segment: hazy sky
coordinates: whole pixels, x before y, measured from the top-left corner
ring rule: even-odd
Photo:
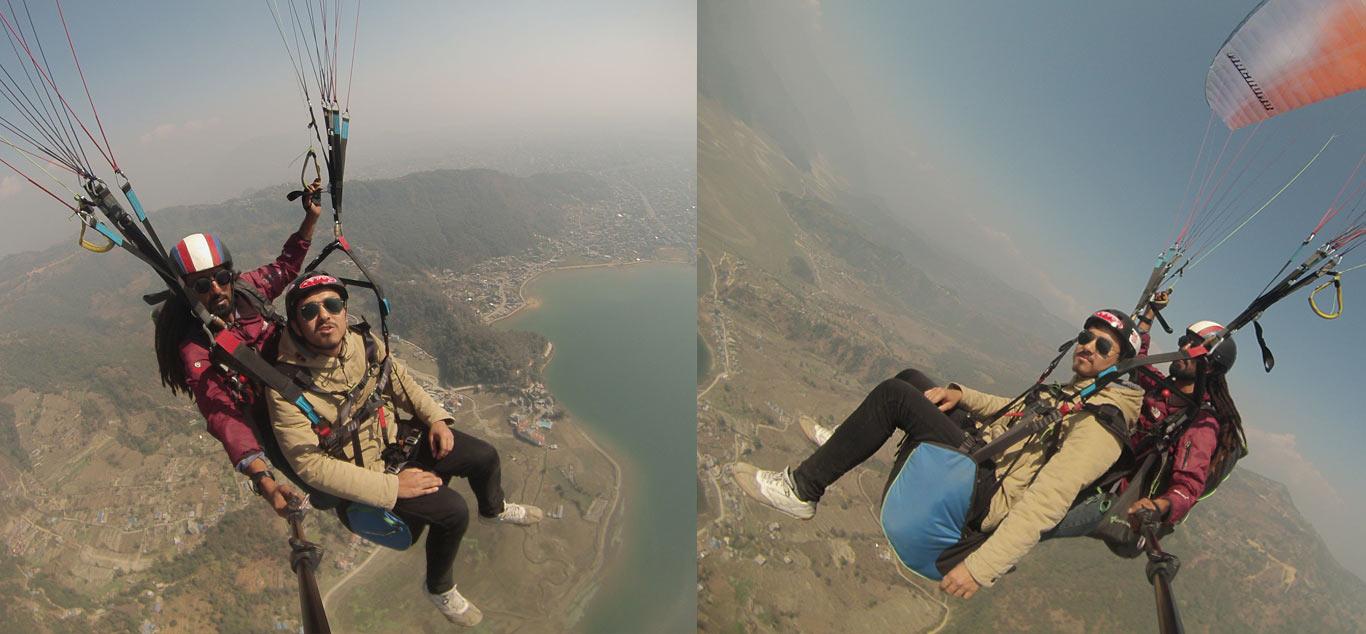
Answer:
[[[471,143],[497,144],[503,138],[526,142],[577,135],[692,134],[695,112],[695,3],[685,0],[598,0],[556,3],[517,1],[494,2],[362,2],[351,103],[352,121],[347,172],[360,174],[378,165],[420,161],[425,156],[468,151]],[[298,168],[289,166],[308,144],[307,114],[266,2],[104,2],[69,0],[63,6],[81,62],[116,157],[149,208],[222,200],[247,190],[297,179]],[[62,215],[62,208],[0,165],[0,217],[9,231],[0,232],[0,255],[74,239],[77,226]],[[43,0],[29,0],[60,86],[94,129],[53,5]],[[0,36],[0,62],[15,69],[8,39]],[[354,24],[355,2],[346,2],[342,25]],[[344,28],[342,51],[349,52],[350,31]],[[12,115],[10,104],[0,101],[0,114]]]
[[[819,49],[861,126],[867,181],[922,230],[931,231],[1019,288],[1035,293],[1059,315],[1073,321],[1095,306],[1132,307],[1157,255],[1173,239],[1187,208],[1182,202],[1210,115],[1203,95],[1206,72],[1216,50],[1258,1],[1229,0],[1199,3],[1038,3],[808,2],[799,5],[809,29],[791,36]],[[1354,485],[1366,477],[1366,430],[1359,364],[1366,349],[1366,269],[1344,276],[1347,311],[1332,323],[1311,315],[1302,293],[1273,308],[1262,321],[1278,363],[1273,374],[1263,373],[1251,327],[1239,334],[1240,360],[1230,379],[1249,431],[1251,455],[1244,464],[1291,486],[1298,507],[1314,522],[1344,565],[1366,578],[1366,550],[1359,545],[1359,527],[1366,524],[1366,491]],[[1168,316],[1177,329],[1197,319],[1229,320],[1253,298],[1306,236],[1366,150],[1366,94],[1357,93],[1271,119],[1256,135],[1239,164],[1256,155],[1258,162],[1240,180],[1254,184],[1228,213],[1249,214],[1290,178],[1333,133],[1341,135],[1304,176],[1242,233],[1214,253],[1181,282]],[[1229,133],[1216,119],[1206,144],[1206,158],[1218,153]],[[1226,164],[1249,133],[1244,130],[1227,146]],[[1171,350],[1174,338],[1159,332],[1156,344]],[[1366,262],[1365,248],[1347,264]],[[1235,183],[1236,168],[1224,182]]]

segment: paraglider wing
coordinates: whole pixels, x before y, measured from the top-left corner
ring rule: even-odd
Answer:
[[[1266,0],[1250,13],[1222,46],[1212,62],[1207,76],[1206,96],[1211,109],[1233,130],[1326,99],[1366,87],[1366,0]]]

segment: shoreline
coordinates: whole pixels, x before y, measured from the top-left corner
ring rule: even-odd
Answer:
[[[585,441],[613,467],[615,484],[603,522],[597,536],[596,550],[599,554],[588,569],[592,582],[584,585],[570,607],[570,628],[582,626],[588,618],[601,619],[603,610],[594,602],[607,586],[618,587],[623,582],[619,576],[629,562],[621,560],[621,555],[648,538],[645,533],[633,534],[628,526],[632,522],[630,496],[644,494],[638,483],[642,478],[635,473],[645,469],[636,455],[616,445],[610,431],[595,428],[593,422],[569,410],[570,417],[582,424],[576,425]],[[520,282],[517,292],[522,305],[510,313],[488,323],[503,330],[508,327],[495,322],[543,305],[543,300],[529,291],[531,283],[547,273],[566,270],[622,268],[641,265],[670,265],[687,266],[692,263],[684,258],[643,260],[628,262],[605,262],[548,267]],[[547,337],[547,346],[536,365],[544,372],[557,356],[558,346]],[[598,433],[607,434],[600,439]]]
[[[625,506],[622,499],[625,486],[624,470],[620,462],[592,436],[588,425],[580,424],[575,427],[585,441],[613,467],[613,490],[607,511],[603,517],[595,542],[596,557],[584,578],[591,580],[568,605],[568,613],[574,617],[566,622],[567,627],[575,627],[587,614],[591,603],[606,580],[598,577],[608,563],[609,537],[615,533],[619,535],[625,527]],[[547,338],[547,346],[541,357],[540,368],[543,372],[554,359],[554,343]],[[574,421],[584,421],[569,411],[568,416]],[[519,291],[519,295],[525,287],[525,281]],[[571,268],[589,268],[585,267],[566,267]]]
[[[597,268],[621,268],[646,264],[674,264],[685,265],[689,263],[685,260],[652,259],[629,262],[610,262],[569,265],[546,268],[529,277],[520,284],[517,294],[522,303],[519,307],[508,313],[485,322],[486,325],[490,325],[518,314],[527,309],[534,308],[539,305],[525,295],[526,288],[530,283],[546,274],[558,271]]]

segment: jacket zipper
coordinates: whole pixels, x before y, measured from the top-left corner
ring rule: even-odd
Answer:
[[[1189,451],[1192,445],[1192,441],[1188,439],[1185,444],[1183,452],[1182,461],[1182,468],[1185,469],[1188,461],[1189,455]]]

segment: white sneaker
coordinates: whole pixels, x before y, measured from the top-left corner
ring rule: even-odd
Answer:
[[[505,510],[497,516],[488,519],[493,522],[506,523],[521,526],[528,526],[540,522],[543,518],[544,514],[543,510],[536,506],[505,502]]]
[[[434,594],[424,589],[424,593],[427,597],[442,613],[448,621],[466,627],[472,627],[478,625],[482,620],[482,612],[468,600],[458,593],[457,588],[453,586],[449,591],[441,594]]]
[[[817,503],[804,501],[798,498],[789,470],[777,471],[761,470],[746,463],[735,463],[731,470],[733,477],[747,495],[783,513],[795,518],[806,520],[814,516]]]
[[[811,418],[803,415],[800,419],[800,425],[803,432],[806,437],[817,446],[823,446],[833,434],[834,430],[821,425]]]

